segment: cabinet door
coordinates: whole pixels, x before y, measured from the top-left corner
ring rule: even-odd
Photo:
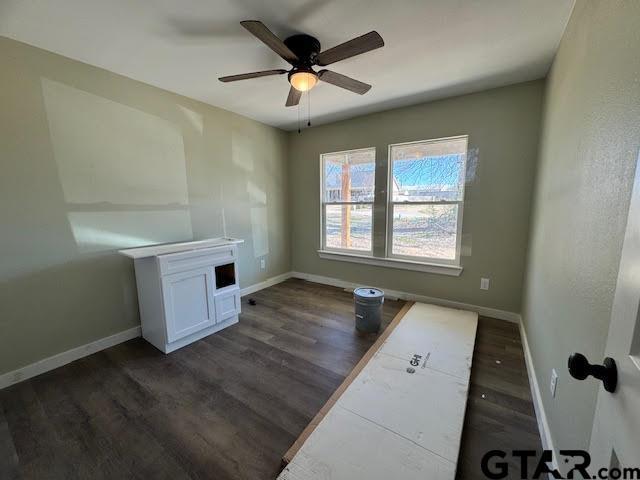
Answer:
[[[239,289],[236,288],[236,290],[232,292],[227,292],[215,295],[215,303],[217,315],[217,322],[221,322],[237,315],[240,313],[240,296]]]
[[[163,276],[162,281],[165,312],[167,327],[167,340],[171,342],[201,330],[215,323],[215,305],[213,299],[213,291],[215,287],[212,267],[205,267]]]

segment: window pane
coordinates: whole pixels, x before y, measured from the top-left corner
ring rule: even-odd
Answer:
[[[393,167],[393,202],[430,201],[450,200],[455,201],[462,200],[462,193],[465,173],[466,137],[462,139],[447,140],[391,146],[391,156]]]
[[[373,202],[374,192],[375,168],[375,148],[337,154],[323,154],[324,176],[324,197],[326,202]]]
[[[372,205],[336,205],[326,204],[325,209],[326,248],[330,248],[349,249],[371,251],[372,225]]]
[[[445,205],[394,205],[393,210],[393,239],[392,254],[397,255],[455,260],[458,208],[457,204],[447,204]]]

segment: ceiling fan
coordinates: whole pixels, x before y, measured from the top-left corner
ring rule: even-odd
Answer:
[[[325,69],[316,72],[313,67],[317,65],[323,67],[334,63],[384,46],[384,40],[375,30],[324,51],[321,51],[321,44],[316,38],[305,34],[299,34],[288,37],[283,41],[274,34],[260,21],[250,20],[240,22],[242,26],[270,48],[282,58],[293,66],[289,69],[275,69],[221,77],[220,81],[229,82],[273,75],[288,74],[288,79],[291,86],[286,103],[286,107],[298,105],[303,92],[311,90],[320,80],[362,95],[371,89],[371,85],[359,81],[344,75]]]

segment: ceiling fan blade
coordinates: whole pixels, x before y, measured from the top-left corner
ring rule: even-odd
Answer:
[[[347,76],[328,70],[322,70],[317,73],[320,80],[351,91],[358,94],[363,95],[371,89],[371,85],[359,81]]]
[[[300,61],[296,54],[287,47],[284,42],[269,30],[262,22],[251,20],[249,21],[240,21],[241,25],[275,52],[285,60],[292,64]]]
[[[243,74],[233,75],[221,77],[218,79],[222,82],[231,82],[241,80],[256,78],[265,76],[276,75],[287,73],[287,70],[283,69],[276,69],[272,70],[259,71]]]
[[[298,105],[302,95],[302,92],[299,91],[292,86],[290,89],[286,104],[287,107]]]
[[[317,56],[316,63],[321,66],[325,66],[381,47],[385,45],[381,36],[375,30],[353,39],[322,52]]]

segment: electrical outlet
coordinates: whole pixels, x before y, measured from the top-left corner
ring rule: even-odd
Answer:
[[[489,290],[490,280],[489,278],[481,278],[480,287],[480,289],[485,290]]]
[[[551,375],[550,388],[551,394],[555,399],[556,394],[556,390],[558,377],[557,373],[555,369],[552,369]]]
[[[265,269],[266,265],[265,259],[263,257],[260,261],[260,267],[263,271]]]

